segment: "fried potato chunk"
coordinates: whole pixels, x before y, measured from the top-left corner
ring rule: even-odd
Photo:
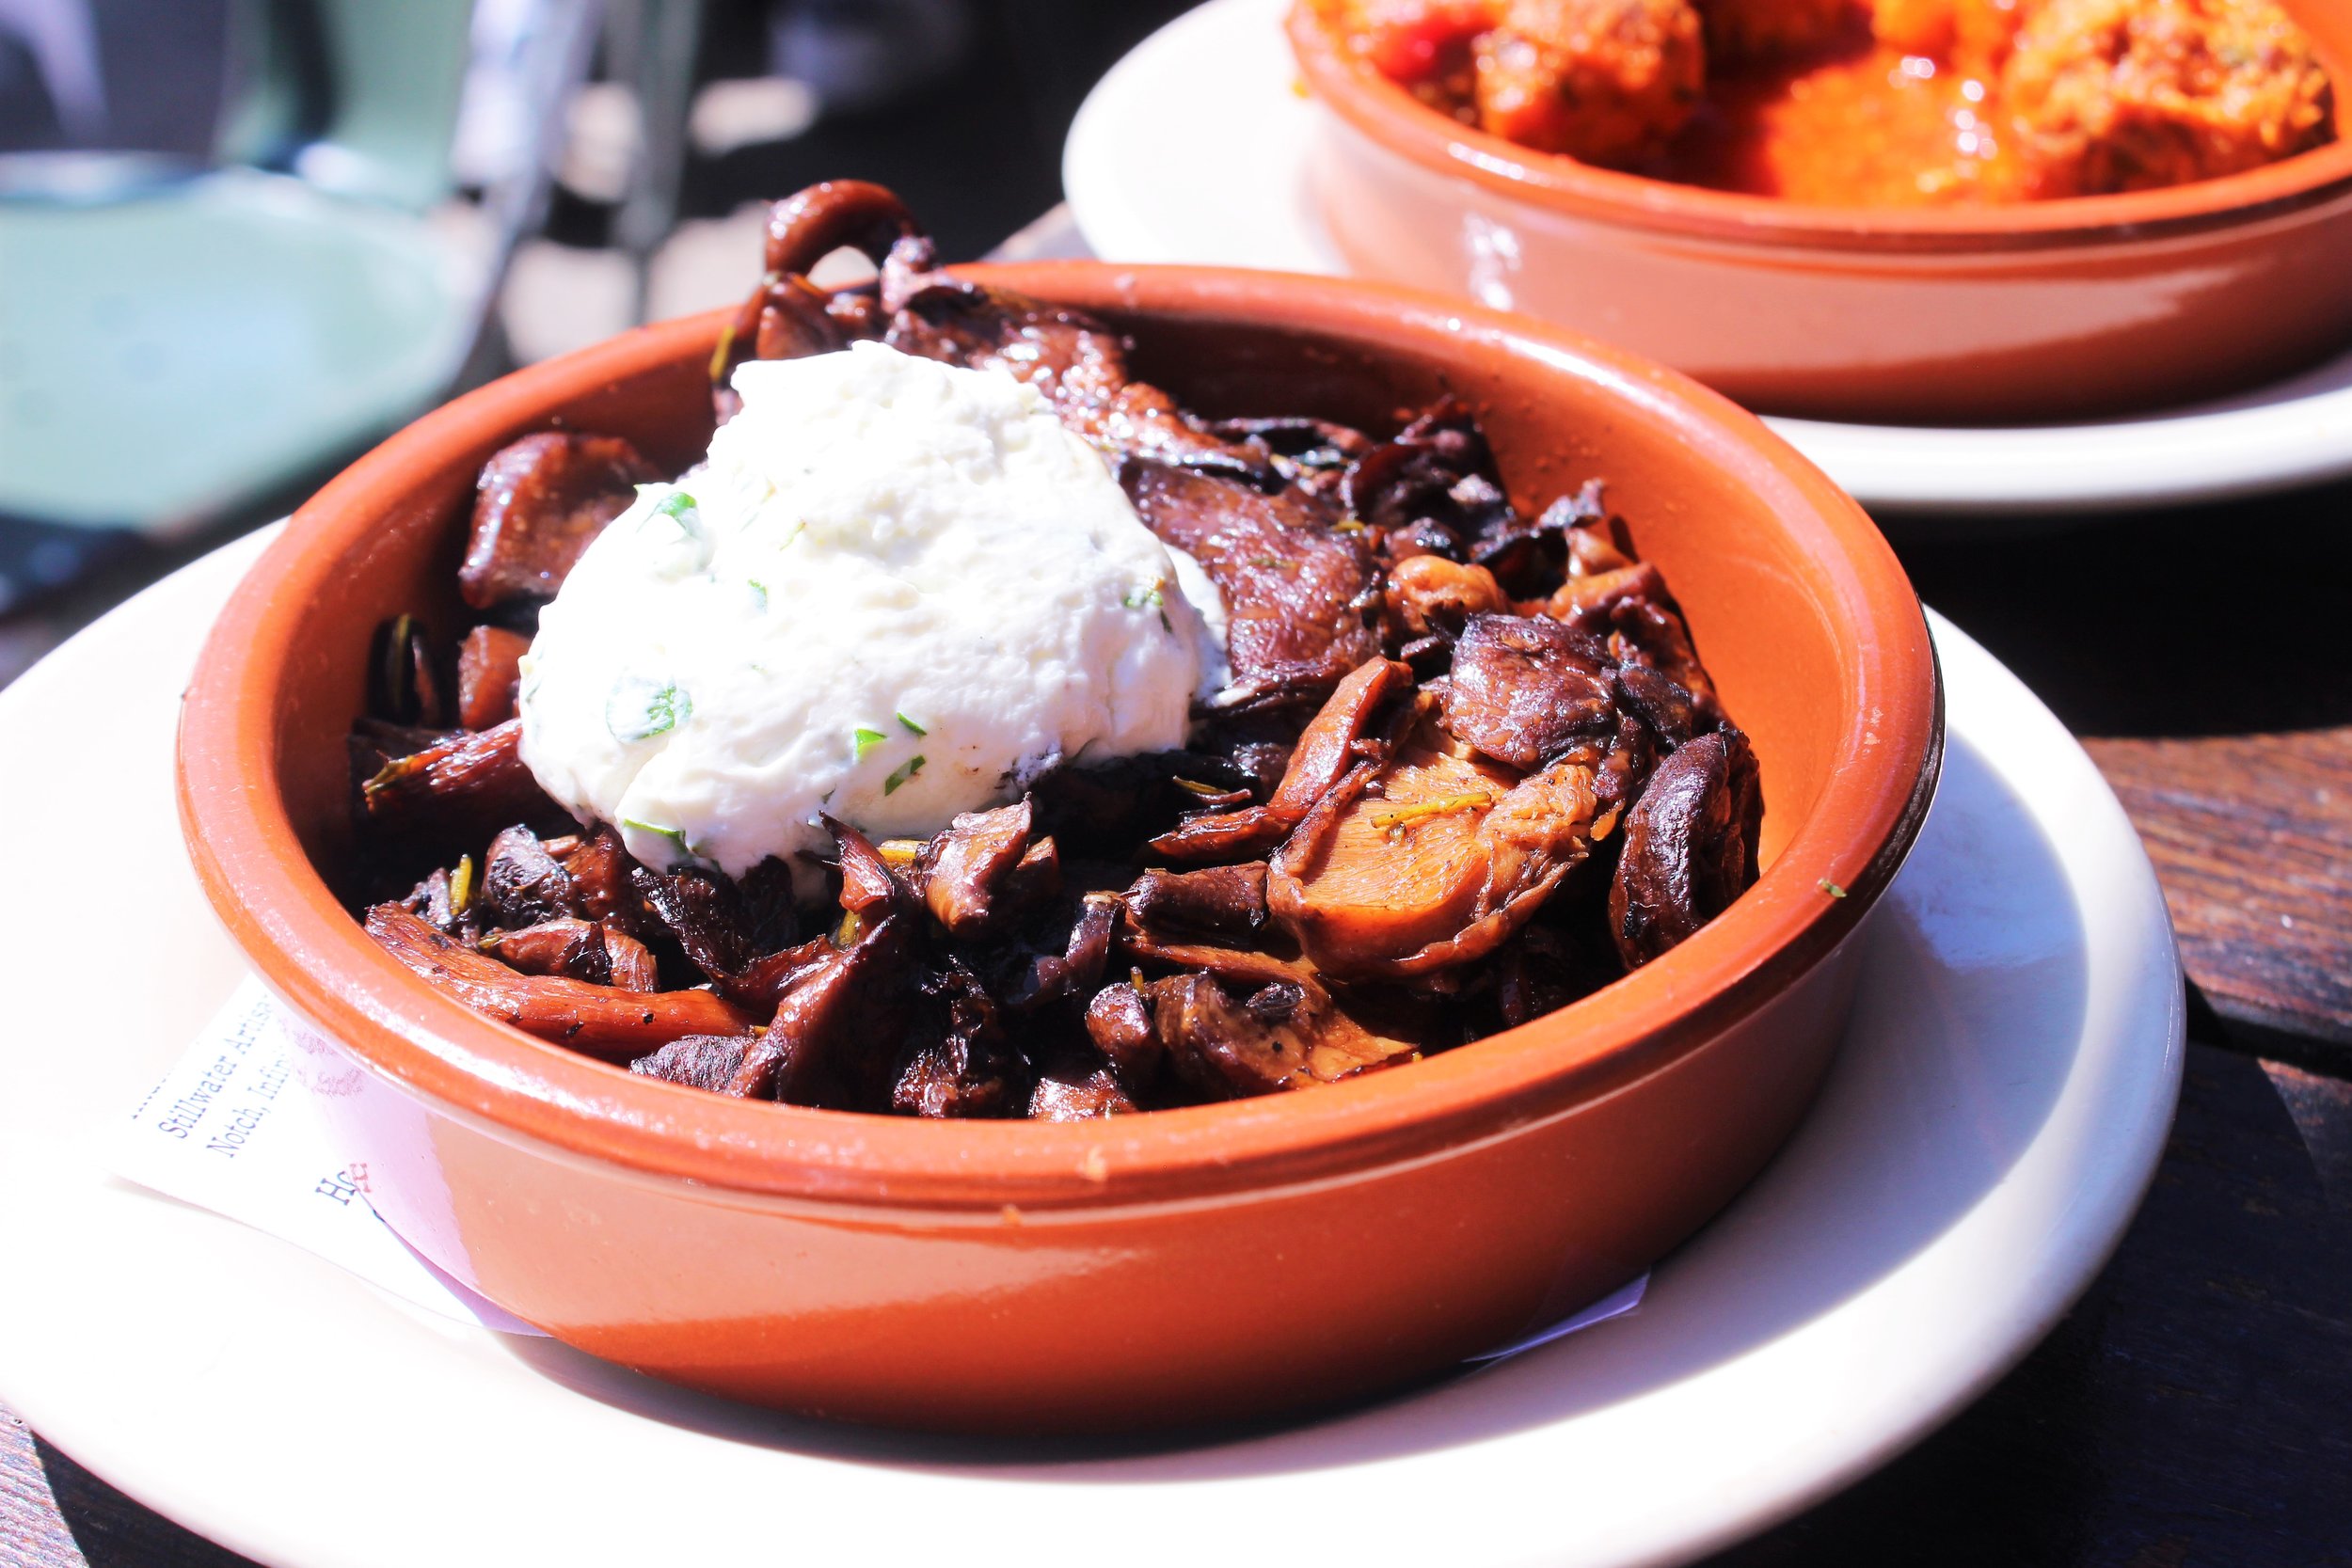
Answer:
[[[2025,20],[2003,71],[2002,87],[2016,121],[2033,195],[2046,198],[2152,189],[2245,171],[2332,140],[2332,87],[2307,37],[2274,0],[2048,0]]]
[[[1474,99],[1480,124],[1488,132],[1524,146],[1606,166],[1631,164],[1655,153],[1687,122],[1701,99],[1706,72],[1700,17],[1688,0],[1512,0],[1502,7],[1499,25],[1478,39],[1476,50]]]

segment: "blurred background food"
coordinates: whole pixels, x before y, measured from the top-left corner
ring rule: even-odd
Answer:
[[[1875,206],[2038,199],[2153,189],[2249,170],[2333,140],[2333,87],[2312,41],[2279,0],[1314,0],[1375,68],[1434,108],[1527,148],[1663,179],[1799,201]]]
[[[1185,0],[0,0],[0,685],[139,580],[283,512],[364,446],[451,392],[649,320],[734,302],[756,262],[764,201],[825,177],[887,182],[930,216],[946,256],[985,254],[1058,200],[1058,152],[1072,115],[1100,73]]]

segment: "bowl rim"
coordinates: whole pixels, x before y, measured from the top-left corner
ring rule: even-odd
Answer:
[[[1312,96],[1356,132],[1417,166],[1559,215],[1757,245],[1938,253],[1995,252],[2119,245],[2259,222],[2352,195],[2352,136],[2258,168],[2156,190],[1972,207],[1927,208],[1818,205],[1699,187],[1583,164],[1564,155],[1541,153],[1458,121],[1423,103],[1343,45],[1317,0],[1293,0],[1284,22],[1295,60]]]
[[[183,700],[175,767],[183,833],[207,897],[267,987],[364,1067],[474,1128],[599,1165],[761,1198],[1012,1219],[1013,1212],[1189,1203],[1245,1189],[1272,1190],[1443,1154],[1557,1115],[1664,1066],[1766,1005],[1845,942],[1883,891],[1915,839],[1936,780],[1943,733],[1943,690],[1922,610],[1891,549],[1857,503],[1745,411],[1677,373],[1571,332],[1388,285],[1232,270],[1062,261],[958,270],[1044,298],[1157,319],[1311,334],[1461,365],[1494,353],[1593,385],[1629,414],[1666,427],[1700,463],[1733,468],[1792,532],[1855,659],[1852,699],[1813,809],[1756,884],[1694,937],[1661,958],[1567,1008],[1407,1067],[1314,1090],[1089,1122],[979,1121],[954,1124],[726,1099],[628,1072],[499,1023],[427,986],[374,943],[337,900],[295,837],[277,761],[275,699],[298,654],[291,633],[312,594],[405,495],[414,476],[547,422],[547,411],[659,367],[707,359],[730,310],[650,325],[509,375],[426,414],[359,459],[304,505],[234,590],[204,644]]]

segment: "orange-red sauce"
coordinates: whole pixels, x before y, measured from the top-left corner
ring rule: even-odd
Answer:
[[[1926,55],[1911,55],[1864,38],[1811,57],[1719,74],[1710,80],[1707,103],[1656,166],[1641,172],[1696,185],[1809,203],[1882,206],[1949,204],[2017,198],[2010,162],[2003,153],[1990,84]]]

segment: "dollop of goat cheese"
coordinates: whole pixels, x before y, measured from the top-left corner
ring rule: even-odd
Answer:
[[[739,876],[775,855],[807,878],[833,843],[818,820],[823,811],[876,837],[929,837],[958,813],[1004,802],[1052,761],[1169,750],[1184,743],[1192,700],[1221,683],[1223,608],[1203,575],[1148,531],[1099,454],[1059,423],[1034,389],[1000,372],[965,370],[860,341],[843,353],[741,365],[733,381],[743,406],[712,438],[707,461],[671,484],[653,484],[589,546],[543,613],[519,682],[524,759],[544,789],[583,820],[612,824],[636,858],[658,867],[698,863]]]

